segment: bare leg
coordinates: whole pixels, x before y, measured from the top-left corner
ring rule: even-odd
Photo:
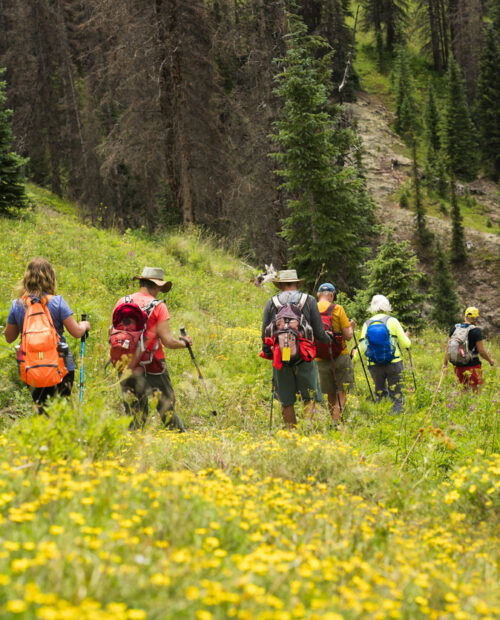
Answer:
[[[339,424],[341,413],[344,409],[346,401],[346,396],[344,391],[339,391],[337,397],[337,393],[328,394],[328,408],[334,422]],[[340,407],[339,404],[339,398],[340,400]]]
[[[315,402],[314,400],[310,400],[304,403],[304,412],[310,421],[311,420],[312,420],[316,411],[315,406]]]
[[[294,408],[294,404],[289,406],[282,406],[282,413],[283,419],[288,429],[293,429],[297,425],[297,421]]]

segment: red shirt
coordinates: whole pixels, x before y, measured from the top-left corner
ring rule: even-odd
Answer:
[[[157,332],[156,329],[157,324],[169,319],[169,313],[165,303],[159,303],[150,315],[147,323],[146,336],[147,343],[156,337]],[[155,299],[153,296],[139,292],[130,295],[132,302],[133,302],[142,308],[143,307]],[[154,357],[161,360],[165,359],[164,351],[163,351],[161,342],[159,339],[159,345],[154,354]],[[125,297],[123,297],[116,302],[115,308],[125,302]]]

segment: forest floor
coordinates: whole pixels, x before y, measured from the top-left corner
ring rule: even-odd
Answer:
[[[414,242],[414,212],[410,209],[404,209],[399,206],[399,192],[410,184],[411,165],[406,146],[390,127],[394,116],[377,95],[358,92],[356,103],[345,104],[351,115],[356,119],[365,150],[364,158],[368,188],[379,209],[379,220],[386,226],[393,229],[398,239]],[[467,185],[475,201],[472,207],[461,205],[464,219],[465,235],[468,251],[468,260],[466,265],[455,267],[454,272],[460,299],[463,305],[476,305],[480,307],[483,324],[496,332],[500,331],[500,206],[498,186],[484,177]],[[424,193],[426,201],[428,228],[440,238],[445,248],[449,243],[451,236],[451,219],[439,212],[439,198]],[[430,274],[431,265],[422,261],[420,268]],[[490,233],[487,225],[488,219],[492,224]]]

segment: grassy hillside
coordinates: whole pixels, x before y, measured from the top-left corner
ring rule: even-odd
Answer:
[[[407,376],[405,416],[391,417],[388,406],[370,404],[361,367],[356,368],[357,386],[345,413],[345,424],[340,432],[331,431],[323,405],[311,426],[304,420],[294,434],[282,430],[276,407],[273,431],[269,431],[270,364],[258,358],[261,309],[269,293],[253,286],[248,268],[197,234],[169,234],[152,240],[139,231],[122,234],[90,228],[77,221],[69,205],[31,187],[36,208],[21,221],[2,219],[0,231],[2,290],[0,321],[4,325],[13,290],[30,258],[41,254],[55,264],[60,290],[76,313],[88,312],[93,327],[86,351],[84,401],[54,402],[48,419],[33,416],[29,396],[18,380],[12,347],[0,341],[1,406],[0,463],[0,613],[3,618],[80,619],[211,618],[326,618],[496,618],[500,612],[497,538],[500,507],[499,403],[496,369],[485,368],[486,387],[480,398],[459,394],[450,370],[430,417],[422,424],[438,383],[445,335],[428,330],[417,339],[413,351],[418,390]],[[122,417],[116,376],[104,367],[107,357],[106,333],[116,298],[133,289],[132,278],[145,264],[163,266],[175,285],[167,297],[173,331],[186,325],[219,415],[213,418],[186,351],[168,352],[168,360],[179,403],[178,411],[191,430],[183,435],[160,430],[154,415],[144,433],[127,433],[128,420]],[[420,428],[421,438],[401,475],[397,470]],[[491,345],[494,359],[500,360],[498,343]],[[75,358],[79,359],[79,342],[71,342]]]

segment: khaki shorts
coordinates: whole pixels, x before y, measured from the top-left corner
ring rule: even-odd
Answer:
[[[354,373],[353,364],[350,355],[346,354],[342,354],[334,360],[336,377],[340,387],[340,391],[348,391],[354,387]],[[325,394],[331,394],[336,393],[337,389],[330,360],[318,360],[317,364],[320,378],[321,391]]]
[[[296,394],[300,394],[303,401],[308,402],[313,399],[317,402],[322,402],[322,395],[319,384],[317,366],[314,360],[311,362],[302,362],[294,366],[283,366],[280,371],[273,367],[273,374],[275,391],[278,398],[282,405],[286,407],[294,404],[296,400]]]

